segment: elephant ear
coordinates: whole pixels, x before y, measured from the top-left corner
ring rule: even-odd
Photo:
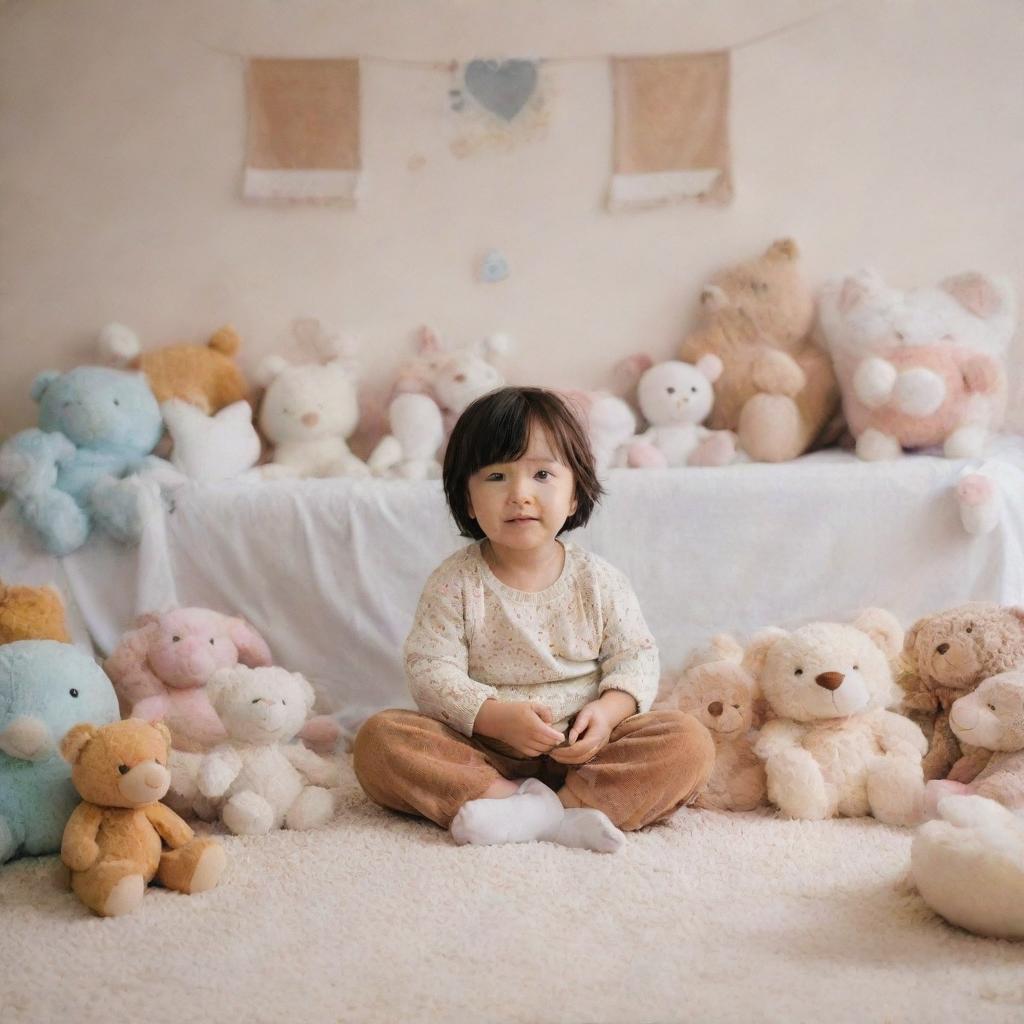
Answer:
[[[888,659],[892,659],[902,650],[904,642],[904,633],[897,619],[893,614],[882,608],[867,608],[860,613],[852,624],[857,629],[866,634]]]
[[[99,731],[97,726],[87,723],[82,723],[72,727],[64,736],[60,745],[60,752],[65,761],[73,765],[78,763],[87,744]]]
[[[251,668],[267,666],[272,665],[272,656],[268,645],[261,635],[246,621],[240,618],[235,618],[230,621],[229,632],[230,638],[238,650],[238,659],[241,664]]]
[[[38,403],[42,400],[44,393],[51,384],[62,376],[61,372],[50,370],[46,370],[37,375],[32,383],[30,392],[32,400]]]

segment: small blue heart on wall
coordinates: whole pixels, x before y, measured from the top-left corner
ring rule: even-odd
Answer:
[[[464,76],[467,91],[486,109],[509,122],[523,109],[536,88],[538,75],[537,62],[519,59],[501,62],[480,60],[473,60],[466,65]]]
[[[506,258],[499,250],[494,249],[488,251],[484,256],[480,264],[479,277],[482,282],[495,283],[504,280],[510,274]]]

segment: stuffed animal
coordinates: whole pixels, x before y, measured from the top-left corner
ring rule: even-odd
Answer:
[[[1024,939],[1024,818],[993,801],[979,796],[950,796],[940,801],[938,809],[939,820],[927,822],[917,830],[911,850],[911,872],[913,881],[925,903],[952,924],[980,935],[1006,939]]]
[[[70,638],[67,629],[63,599],[57,589],[51,586],[32,587],[26,586],[9,586],[0,581],[0,644],[32,639],[50,639],[69,644]]]
[[[898,457],[903,450],[941,445],[948,458],[968,458],[982,455],[991,430],[998,428],[1006,407],[1005,355],[1015,325],[1015,302],[1009,284],[977,274],[958,275],[935,286],[903,292],[889,287],[875,271],[866,270],[829,283],[821,290],[820,314],[823,333],[837,369],[847,421],[857,444],[857,454],[868,460]]]
[[[730,430],[737,434],[739,447],[754,460],[772,462],[794,458],[814,446],[828,442],[838,434],[839,393],[829,357],[813,340],[815,312],[813,294],[799,276],[797,244],[788,239],[773,243],[762,256],[722,271],[701,291],[701,318],[696,329],[683,340],[677,358],[695,365],[704,355],[716,355],[725,367],[715,386],[715,403],[706,425],[713,430]]]
[[[974,690],[983,679],[1024,666],[1024,607],[1003,607],[995,603],[973,602],[919,619],[906,634],[898,680],[903,692],[902,709],[922,727],[929,738],[929,749],[924,761],[925,780],[950,778],[956,781],[970,781],[977,768],[976,752],[961,745],[949,722],[949,713],[954,701]]]
[[[159,403],[174,399],[185,401],[209,415],[249,397],[248,386],[234,359],[240,346],[240,338],[232,327],[224,326],[214,333],[205,345],[178,343],[143,353],[135,331],[113,322],[102,329],[99,339],[100,354],[115,364],[143,370]]]
[[[924,786],[920,761],[928,745],[918,725],[885,709],[898,697],[888,661],[899,649],[903,633],[893,615],[881,609],[866,609],[852,624],[812,623],[791,632],[773,630],[755,637],[746,655],[753,666],[774,719],[763,725],[754,750],[765,761],[768,797],[788,817],[815,820],[838,816],[873,816],[888,824],[907,825],[920,820]]]
[[[199,790],[206,798],[222,802],[221,819],[234,834],[258,835],[284,826],[300,830],[318,827],[331,819],[335,809],[334,795],[325,787],[338,786],[338,768],[299,744],[287,744],[298,733],[315,701],[313,689],[303,677],[278,668],[250,668],[239,666],[217,671],[208,683],[211,702],[228,732],[229,741],[202,759],[198,779]]]
[[[710,780],[694,805],[702,808],[730,811],[751,810],[767,802],[765,770],[763,763],[754,752],[753,744],[764,710],[757,681],[742,663],[743,649],[731,636],[716,636],[711,652],[701,652],[689,660],[674,689],[670,705],[695,716],[710,732],[715,744],[716,756]]]
[[[366,462],[374,475],[410,479],[435,479],[441,477],[441,465],[436,457],[444,441],[444,428],[441,410],[432,398],[425,394],[407,393],[398,395],[392,402],[389,411],[390,434],[380,441]]]
[[[1012,810],[1024,811],[1024,668],[999,674],[985,680],[971,693],[954,701],[949,716],[952,731],[961,742],[984,753],[984,757],[975,757],[973,767],[978,769],[971,779],[963,769],[958,780],[936,780],[929,782],[926,790],[929,806],[935,806],[944,796],[973,794],[994,800]]]
[[[252,421],[252,409],[248,402],[240,401],[225,407],[213,415],[207,415],[196,406],[178,398],[161,404],[162,415],[173,444],[170,460],[173,466],[189,479],[204,482],[216,482],[238,477],[256,465],[262,453],[262,443]]]
[[[72,645],[51,640],[23,640],[0,646],[0,864],[16,856],[47,854],[58,851],[66,822],[79,801],[71,782],[71,771],[58,752],[58,744],[68,729],[83,718],[99,723],[118,721],[117,701],[109,679],[94,661]]]
[[[190,895],[206,891],[217,885],[227,860],[222,844],[210,837],[196,837],[190,827],[171,809],[159,802],[171,783],[167,765],[171,738],[165,726],[132,719],[98,727],[85,723],[74,726],[61,741],[61,754],[71,766],[71,779],[82,800],[65,826],[60,857],[71,872],[71,887],[83,904],[99,916],[113,917],[128,913],[141,903],[148,884],[155,876],[164,888]]]
[[[649,426],[645,432],[619,449],[615,464],[637,468],[681,467],[689,464],[720,465],[733,461],[736,455],[736,435],[729,431],[711,431],[702,425],[711,412],[715,399],[712,385],[722,376],[723,362],[715,355],[710,354],[700,357],[695,366],[678,360],[648,366],[640,376],[637,386],[637,397],[641,411]]]
[[[9,494],[47,552],[60,556],[73,552],[86,541],[94,523],[122,542],[138,541],[142,525],[137,481],[119,479],[162,462],[148,457],[163,432],[159,407],[143,375],[100,367],[79,367],[63,374],[48,370],[35,379],[31,395],[39,404],[39,427],[17,433],[0,448],[0,490]]]
[[[347,441],[357,426],[359,412],[353,364],[346,358],[339,356],[324,363],[291,365],[281,357],[272,356],[263,361],[259,376],[267,389],[262,400],[259,422],[262,431],[274,446],[271,465],[262,467],[265,476],[332,477],[341,476],[366,477],[370,471],[364,462],[351,453]]]

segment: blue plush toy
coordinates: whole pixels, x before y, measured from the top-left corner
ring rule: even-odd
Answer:
[[[61,739],[73,725],[84,722],[103,725],[119,720],[117,699],[108,677],[93,659],[73,646],[50,640],[24,640],[0,646],[0,864],[20,855],[38,855],[59,851],[65,825],[80,799],[71,781],[71,766],[58,751]]]
[[[58,556],[72,552],[85,542],[94,523],[122,542],[136,542],[142,529],[135,483],[119,479],[142,468],[149,461],[158,464],[163,460],[147,459],[163,432],[159,406],[143,374],[99,367],[80,367],[63,374],[52,371],[41,373],[32,386],[32,397],[40,404],[39,427],[17,433],[0,448],[0,489],[17,500],[20,512],[48,551]]]

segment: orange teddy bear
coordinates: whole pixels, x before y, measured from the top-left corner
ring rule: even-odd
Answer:
[[[101,727],[81,723],[68,731],[61,743],[61,754],[72,766],[72,781],[82,800],[65,827],[60,857],[71,871],[72,889],[83,903],[99,916],[118,916],[130,912],[142,901],[147,885],[154,877],[166,888],[188,894],[206,891],[218,883],[227,859],[221,843],[212,838],[196,838],[192,829],[172,810],[160,802],[171,782],[167,764],[171,740],[166,726],[130,719]]]
[[[23,640],[48,639],[66,643],[70,642],[65,620],[65,612],[61,594],[53,587],[7,586],[0,580],[0,645]]]

